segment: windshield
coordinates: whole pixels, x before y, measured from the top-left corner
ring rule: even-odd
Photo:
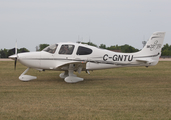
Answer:
[[[43,49],[42,51],[45,51],[53,54],[53,52],[54,54],[57,48],[58,44],[54,44],[52,45],[51,45]]]

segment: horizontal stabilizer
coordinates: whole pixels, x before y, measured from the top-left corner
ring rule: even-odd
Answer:
[[[151,63],[155,61],[150,58],[137,58],[136,61],[141,62]]]

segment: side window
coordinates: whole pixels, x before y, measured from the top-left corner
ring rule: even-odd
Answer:
[[[66,44],[67,45],[62,45],[59,51],[59,54],[71,55],[73,52],[75,46],[74,45],[70,45]]]
[[[92,53],[92,50],[88,48],[80,46],[79,46],[76,54],[79,55],[88,55]]]

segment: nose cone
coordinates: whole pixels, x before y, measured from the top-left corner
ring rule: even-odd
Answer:
[[[22,64],[28,67],[33,68],[39,68],[40,66],[40,52],[27,52],[23,53],[19,53],[17,56],[18,61]]]
[[[16,54],[9,56],[9,58],[15,60],[17,58],[17,54]]]

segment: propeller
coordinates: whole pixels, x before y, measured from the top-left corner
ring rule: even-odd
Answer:
[[[16,40],[15,50],[15,54],[8,57],[11,59],[15,60],[14,63],[14,68],[16,71],[17,58],[18,58],[17,49],[17,42]]]

